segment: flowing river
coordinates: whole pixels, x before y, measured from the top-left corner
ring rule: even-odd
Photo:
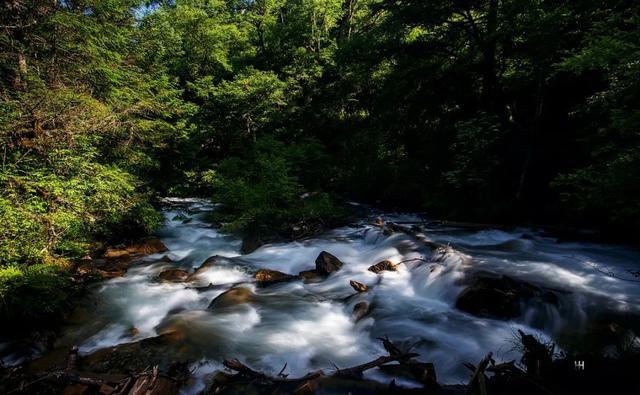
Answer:
[[[440,382],[453,384],[468,381],[469,373],[461,363],[478,361],[490,350],[498,360],[518,359],[521,355],[514,347],[514,334],[520,329],[548,342],[588,330],[595,316],[632,317],[640,315],[640,283],[631,271],[639,270],[640,252],[629,247],[581,242],[561,242],[538,231],[527,229],[505,231],[492,229],[474,230],[450,227],[421,227],[421,232],[428,240],[448,246],[435,260],[433,249],[413,236],[400,232],[387,235],[370,223],[379,216],[388,221],[420,223],[420,216],[377,213],[351,226],[338,228],[307,240],[266,245],[250,254],[240,255],[241,240],[219,232],[205,220],[214,206],[196,199],[173,199],[164,213],[168,221],[157,234],[169,249],[168,253],[151,255],[129,269],[125,276],[98,284],[92,294],[91,309],[83,320],[65,329],[62,343],[77,344],[83,355],[107,347],[153,337],[168,327],[179,327],[185,333],[179,355],[193,362],[194,378],[183,391],[191,394],[203,389],[206,376],[222,368],[222,358],[237,358],[255,369],[276,375],[286,362],[291,378],[314,370],[353,366],[386,354],[378,338],[386,337],[412,347],[422,361],[434,362]],[[456,298],[474,275],[485,272],[497,273],[552,289],[558,297],[557,303],[525,307],[519,316],[511,320],[480,318],[455,308]],[[343,268],[317,284],[297,280],[258,288],[253,277],[257,270],[266,268],[292,274],[314,268],[314,262],[320,251],[328,251],[344,262]],[[222,257],[190,283],[166,283],[157,280],[158,273],[172,266],[192,271],[214,254]],[[249,302],[208,310],[209,302],[234,285],[249,288],[253,294]],[[376,274],[367,270],[370,265],[386,259],[401,263],[396,271],[386,271]],[[372,308],[364,318],[355,321],[352,314],[355,304],[366,300]],[[369,291],[355,296],[349,280],[369,285]],[[381,373],[373,369],[367,377],[389,381]],[[215,285],[204,291],[193,287]]]

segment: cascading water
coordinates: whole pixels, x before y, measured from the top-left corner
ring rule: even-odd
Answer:
[[[183,391],[192,394],[203,388],[205,375],[221,368],[223,357],[237,358],[255,368],[275,375],[286,362],[291,378],[313,370],[352,366],[371,360],[386,353],[377,339],[385,336],[411,346],[421,360],[435,363],[439,382],[457,383],[468,380],[468,372],[461,363],[478,361],[487,351],[493,351],[497,359],[518,359],[520,354],[513,348],[514,333],[519,329],[549,341],[564,330],[585,328],[593,313],[607,311],[616,314],[640,315],[640,285],[627,270],[638,268],[640,252],[625,247],[582,243],[562,243],[533,231],[468,230],[441,227],[421,230],[427,239],[449,246],[434,260],[432,248],[404,233],[385,234],[366,219],[357,225],[340,228],[308,240],[267,245],[248,255],[240,255],[240,240],[220,233],[206,222],[206,214],[213,206],[196,199],[173,200],[165,213],[168,222],[157,234],[169,249],[169,253],[152,255],[129,269],[126,276],[101,283],[94,291],[94,301],[88,318],[66,329],[63,344],[79,344],[81,353],[89,353],[102,348],[155,336],[168,328],[179,328],[185,334],[179,357],[194,361],[195,379]],[[560,296],[557,304],[525,309],[519,317],[509,321],[476,317],[455,308],[456,298],[464,287],[464,280],[483,272],[498,273],[553,289]],[[252,275],[259,269],[266,268],[292,274],[314,268],[315,259],[321,251],[328,251],[345,263],[342,269],[321,282],[305,283],[299,280],[262,287],[256,286]],[[165,283],[157,280],[158,273],[167,268],[176,267],[192,270],[214,254],[221,257],[189,283]],[[250,297],[243,302],[207,310],[213,299],[233,286],[248,288]],[[396,271],[386,271],[376,274],[367,270],[370,265],[386,259],[402,263]],[[354,305],[366,300],[372,308],[363,319],[356,321],[352,315]],[[386,221],[420,222],[415,215],[382,215]],[[368,292],[354,295],[350,279],[370,286]],[[367,377],[389,380],[374,369]],[[215,285],[204,290],[195,287]],[[611,269],[616,276],[605,275]]]

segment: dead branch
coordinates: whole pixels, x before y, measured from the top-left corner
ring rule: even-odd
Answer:
[[[490,352],[479,362],[476,368],[474,373],[471,378],[468,384],[467,393],[469,394],[473,393],[476,382],[477,383],[481,395],[486,395],[486,378],[484,373],[490,363],[495,366],[495,362],[492,357],[494,353]]]
[[[391,362],[403,360],[407,360],[416,357],[420,354],[412,353],[408,353],[410,354],[405,354],[389,356],[382,356],[372,361],[363,364],[348,368],[344,369],[339,369],[333,376],[340,377],[353,377],[357,378],[362,377],[363,372],[386,364]]]

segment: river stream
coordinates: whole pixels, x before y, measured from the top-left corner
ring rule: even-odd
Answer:
[[[79,345],[80,352],[86,354],[102,348],[155,336],[165,327],[179,325],[187,334],[182,352],[193,364],[194,378],[183,391],[194,394],[202,389],[207,375],[221,368],[222,358],[237,358],[253,368],[276,375],[287,362],[287,372],[292,378],[314,370],[353,366],[386,354],[378,338],[385,336],[412,347],[422,361],[434,362],[440,382],[454,384],[467,381],[469,374],[462,362],[477,362],[490,350],[498,360],[518,359],[521,355],[514,346],[514,336],[518,329],[534,334],[543,341],[552,341],[567,333],[579,333],[590,326],[592,317],[608,313],[624,317],[640,315],[640,284],[628,270],[639,270],[640,252],[629,247],[581,242],[561,242],[532,229],[500,230],[493,229],[473,230],[441,226],[420,228],[425,238],[449,247],[436,262],[431,248],[410,235],[400,232],[387,235],[370,223],[379,215],[386,221],[421,223],[422,217],[415,215],[376,213],[351,226],[338,228],[307,240],[266,245],[247,255],[240,255],[241,240],[221,233],[207,222],[207,214],[215,207],[203,201],[194,199],[173,199],[165,210],[166,224],[157,234],[170,251],[148,256],[128,270],[125,276],[101,283],[94,288],[89,318],[64,330],[65,342]],[[511,320],[481,318],[455,309],[456,298],[465,286],[465,280],[481,272],[498,273],[553,289],[559,297],[558,304],[525,308],[520,316]],[[293,274],[314,268],[314,262],[320,251],[328,251],[344,262],[343,268],[320,283],[307,283],[299,280],[262,287],[256,286],[253,275],[258,269],[265,268]],[[192,270],[214,254],[224,257],[190,283],[167,283],[158,281],[157,274],[171,266]],[[255,294],[249,302],[212,310],[206,308],[213,299],[231,287],[248,287]],[[370,265],[386,259],[401,263],[396,270],[376,274],[366,270]],[[372,306],[369,314],[357,321],[352,316],[354,305],[365,300]],[[355,280],[369,286],[369,292],[355,295],[349,280]],[[367,377],[389,381],[379,371],[367,372]],[[194,286],[220,285],[203,292]]]

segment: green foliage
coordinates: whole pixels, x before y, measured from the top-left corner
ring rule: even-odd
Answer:
[[[78,288],[67,270],[52,264],[38,264],[25,267],[13,265],[0,267],[0,316],[3,317],[3,322],[12,324],[1,328],[0,331],[4,333],[13,332],[19,333],[23,328],[44,325],[50,326],[59,321],[67,312],[70,304],[70,296],[78,292]]]
[[[29,268],[69,261],[88,253],[93,242],[139,236],[152,230],[161,220],[151,204],[156,194],[211,195],[224,206],[219,215],[229,231],[287,234],[305,224],[328,224],[342,215],[336,195],[404,209],[424,209],[432,215],[484,221],[527,220],[550,222],[587,218],[585,225],[639,229],[640,209],[637,203],[640,114],[640,65],[639,6],[632,2],[586,0],[579,2],[501,0],[466,2],[407,0],[187,0],[167,1],[113,0],[54,1],[20,0],[0,3],[0,166],[0,264],[7,282],[5,294],[9,296],[49,275],[53,286],[63,276],[60,272],[31,273]]]
[[[341,213],[329,195],[325,193],[321,193],[304,195],[304,189],[295,173],[296,155],[302,147],[288,146],[271,139],[260,139],[244,158],[234,157],[223,160],[218,167],[214,180],[214,200],[222,203],[222,208],[216,212],[218,219],[226,222],[225,226],[226,230],[267,235],[275,233],[287,234],[295,224],[301,222],[306,223],[329,222],[334,221]]]
[[[568,209],[576,216],[576,222],[583,223],[585,218],[610,226],[623,228],[617,230],[631,230],[640,227],[640,202],[638,198],[640,194],[640,148],[636,147],[631,150],[619,153],[615,159],[605,164],[595,164],[558,177],[553,185],[562,191],[560,196]]]

